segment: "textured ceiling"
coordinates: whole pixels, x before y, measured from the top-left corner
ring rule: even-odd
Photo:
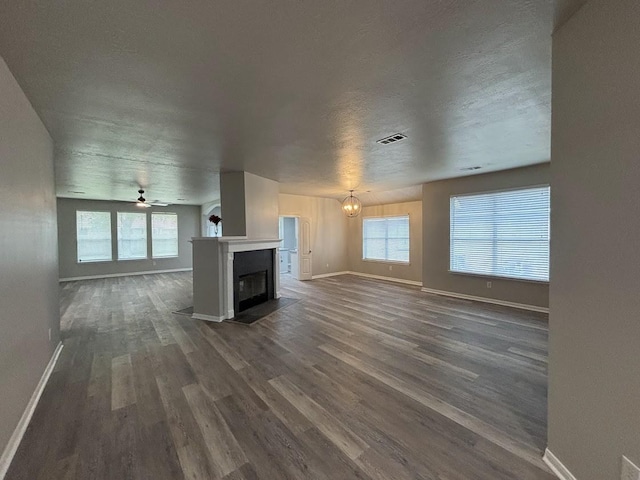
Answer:
[[[139,184],[147,189],[147,199],[181,203],[204,203],[217,197],[220,170],[245,170],[280,182],[282,192],[343,198],[348,190],[381,192],[467,174],[462,168],[481,165],[480,173],[549,161],[550,143],[551,43],[554,20],[563,19],[579,2],[562,0],[556,9],[552,0],[349,0],[295,1],[273,0],[184,1],[112,0],[103,2],[82,0],[5,0],[0,3],[0,52],[55,140],[58,196],[103,199],[134,200]],[[374,141],[398,131],[409,139],[383,147]]]
[[[361,201],[361,203],[365,206],[399,203],[422,200],[422,184],[418,185],[385,191],[368,191],[355,193]]]

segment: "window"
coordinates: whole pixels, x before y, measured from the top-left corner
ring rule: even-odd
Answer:
[[[409,231],[409,215],[404,216],[371,218],[363,218],[363,259],[405,263],[409,263],[409,248],[410,244]]]
[[[550,190],[548,186],[517,190],[459,196],[453,196],[450,200],[450,269],[454,272],[495,276],[538,281],[549,281],[550,197]]]
[[[117,217],[118,247],[118,260],[147,259],[147,217],[146,213],[140,213],[118,212]]]
[[[151,217],[152,223],[152,254],[153,258],[174,257],[178,257],[178,231],[177,214],[173,213],[153,212]]]
[[[76,211],[76,218],[77,240],[77,262],[88,262],[111,261],[112,257],[111,230],[111,216],[110,212],[81,211]]]

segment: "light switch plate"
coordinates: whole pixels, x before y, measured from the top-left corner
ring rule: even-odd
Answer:
[[[623,456],[622,459],[622,467],[621,480],[640,480],[640,468],[630,461],[627,457]]]

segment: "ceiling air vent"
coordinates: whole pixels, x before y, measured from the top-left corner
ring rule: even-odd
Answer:
[[[403,140],[407,138],[407,136],[399,133],[392,135],[379,140],[375,143],[379,143],[385,145],[397,142]]]

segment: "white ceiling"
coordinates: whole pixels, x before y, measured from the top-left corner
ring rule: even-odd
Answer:
[[[147,199],[200,205],[217,197],[220,170],[244,170],[281,182],[282,192],[343,198],[349,190],[381,192],[462,175],[464,167],[481,166],[480,173],[549,161],[550,151],[551,37],[555,22],[563,21],[582,0],[500,0],[324,0],[320,1],[208,0],[123,0],[95,1],[5,0],[0,3],[0,52],[55,140],[58,196],[103,199],[134,200],[139,184],[147,190]],[[376,140],[401,131],[409,139],[386,146],[375,144]]]

